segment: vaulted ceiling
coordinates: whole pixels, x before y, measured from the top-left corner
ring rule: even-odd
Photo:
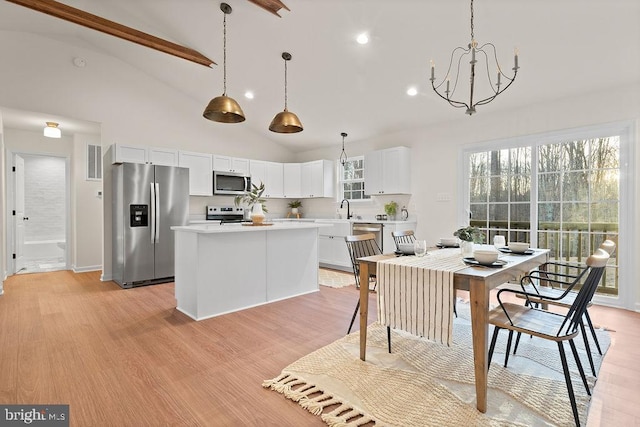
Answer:
[[[441,78],[453,48],[469,43],[469,2],[460,0],[283,0],[289,10],[279,9],[280,18],[246,0],[227,0],[234,12],[227,18],[227,93],[242,105],[247,121],[226,126],[246,126],[295,151],[340,143],[340,132],[347,131],[352,142],[383,134],[455,120],[482,120],[484,114],[608,89],[640,81],[640,3],[636,0],[476,0],[475,5],[475,37],[481,43],[495,43],[503,69],[513,67],[513,47],[519,48],[520,70],[514,86],[471,117],[451,107],[433,93],[429,80],[429,59],[435,60]],[[199,65],[4,1],[0,3],[0,29],[38,33],[65,42],[78,43],[115,56],[191,97],[203,110],[209,100],[222,93],[222,13],[216,0],[63,0],[66,4],[198,51],[217,63],[202,79]],[[272,117],[284,107],[284,81],[283,50],[294,56],[288,65],[288,107],[300,117],[305,129],[300,134],[278,135],[267,130]],[[356,35],[365,32],[370,36],[368,45],[357,44]],[[410,97],[406,92],[411,85],[417,88],[418,96]],[[254,93],[254,99],[244,98],[246,90]]]

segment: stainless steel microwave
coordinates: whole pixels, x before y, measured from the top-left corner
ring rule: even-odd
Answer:
[[[251,179],[249,175],[244,173],[221,171],[213,171],[213,189],[214,194],[223,195],[240,195],[251,190]]]

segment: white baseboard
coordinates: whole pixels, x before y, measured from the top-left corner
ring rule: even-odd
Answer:
[[[75,267],[76,266],[72,267],[72,271],[75,273],[80,273],[84,272],[97,271],[102,269],[102,265],[97,265],[95,266]]]
[[[104,282],[108,281],[112,281],[113,280],[111,275],[109,274],[105,274],[103,270],[103,274],[101,276],[100,280]]]

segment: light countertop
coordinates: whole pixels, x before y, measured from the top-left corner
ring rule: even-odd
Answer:
[[[251,232],[262,231],[278,231],[283,230],[306,229],[327,227],[331,225],[313,222],[275,222],[271,223],[265,223],[271,225],[254,226],[247,222],[246,225],[234,223],[221,225],[217,224],[196,224],[185,226],[177,226],[171,227],[172,230],[179,231],[210,234],[215,233]]]

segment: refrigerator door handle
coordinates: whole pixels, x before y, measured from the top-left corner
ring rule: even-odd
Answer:
[[[155,182],[155,201],[156,207],[155,228],[155,243],[159,243],[160,227],[160,195],[159,184]]]
[[[156,226],[156,190],[155,183],[151,181],[150,186],[151,195],[150,200],[150,234],[151,244],[155,244]]]

